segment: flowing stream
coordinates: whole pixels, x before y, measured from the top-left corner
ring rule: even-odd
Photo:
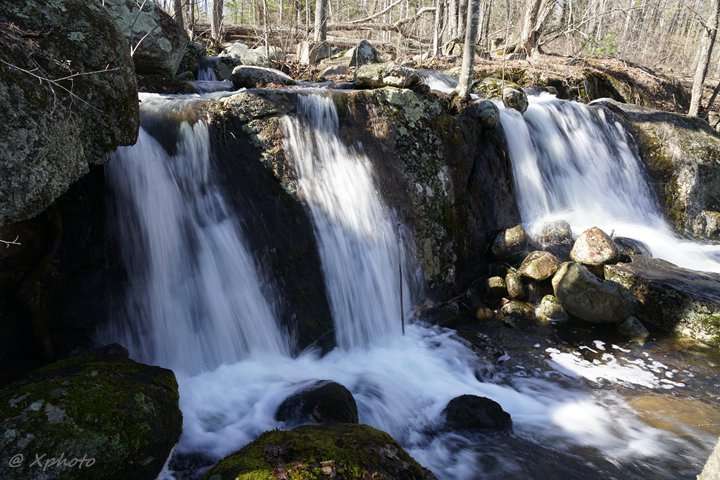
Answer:
[[[508,141],[520,211],[524,223],[538,227],[547,221],[557,219],[568,220],[576,235],[589,227],[597,226],[618,236],[630,237],[646,243],[654,255],[686,268],[707,271],[720,271],[720,247],[691,242],[677,237],[663,215],[658,202],[648,182],[634,142],[622,125],[603,109],[590,107],[579,103],[560,100],[549,94],[529,96],[530,106],[524,114],[511,109],[501,109],[501,119]]]
[[[116,205],[114,215],[124,262],[129,276],[121,317],[105,336],[129,346],[133,358],[175,369],[178,379],[185,428],[175,455],[202,454],[212,462],[240,448],[266,430],[285,427],[273,417],[280,402],[311,380],[330,379],[347,386],[358,403],[360,421],[385,430],[441,479],[524,478],[539,464],[555,459],[553,474],[566,470],[567,478],[608,478],[622,466],[626,478],[674,479],[698,470],[703,448],[641,422],[618,394],[587,389],[581,380],[552,370],[500,372],[482,361],[450,330],[427,326],[408,316],[405,336],[400,325],[399,285],[402,276],[406,311],[423,294],[416,284],[412,241],[378,193],[373,178],[373,163],[357,148],[348,147],[340,140],[338,118],[332,100],[317,93],[301,97],[297,114],[283,119],[286,148],[297,169],[300,194],[311,214],[340,347],[323,356],[314,350],[291,356],[292,347],[275,314],[283,295],[273,287],[271,274],[258,267],[244,240],[243,212],[231,211],[212,167],[213,150],[207,126],[201,118],[193,124],[168,117],[161,121],[167,130],[178,130],[176,147],[172,154],[143,128],[136,146],[119,149],[107,170]],[[477,394],[497,400],[513,417],[513,434],[474,436],[444,430],[442,412],[449,400],[461,394]],[[163,97],[142,103],[143,114],[157,120],[184,100],[180,97]]]

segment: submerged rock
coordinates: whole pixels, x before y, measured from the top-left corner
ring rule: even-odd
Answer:
[[[599,228],[593,227],[583,232],[576,240],[570,254],[571,258],[576,262],[591,266],[598,266],[614,262],[617,258],[618,254],[618,250],[612,238]]]
[[[457,431],[470,431],[507,430],[512,428],[512,420],[510,414],[504,411],[500,404],[488,398],[474,395],[462,395],[451,400],[446,407],[443,412],[446,418],[446,425],[449,429]]]
[[[566,262],[560,268],[552,279],[553,289],[557,298],[568,313],[582,320],[592,323],[619,323],[634,313],[634,303],[632,297],[619,285],[613,282],[600,279],[591,272],[583,265],[571,262]]]
[[[139,120],[136,81],[128,44],[107,11],[100,3],[81,0],[66,0],[62,2],[26,0],[4,2],[0,12],[0,25],[12,25],[18,33],[11,33],[3,27],[0,32],[4,63],[0,63],[0,109],[3,113],[3,127],[0,132],[0,225],[36,216],[67,190],[69,186],[89,171],[91,165],[105,162],[107,153],[122,145],[133,144],[137,136]],[[53,78],[73,77],[54,85],[40,81],[34,75]],[[44,32],[38,35],[21,32]]]
[[[646,327],[635,316],[631,316],[618,325],[618,333],[626,337],[630,340],[639,344],[643,345],[649,336],[649,333]]]
[[[637,240],[625,237],[615,237],[613,240],[618,249],[619,258],[625,261],[629,261],[630,257],[638,255],[652,256],[650,249],[645,243]]]
[[[205,480],[216,480],[259,479],[268,480],[295,479],[322,480],[330,478],[347,479],[406,480],[428,480],[435,479],[434,475],[422,467],[395,442],[388,434],[365,425],[339,424],[326,426],[303,426],[290,431],[271,431],[265,433],[244,448],[222,460],[205,475]]]
[[[505,87],[502,91],[502,99],[504,104],[507,108],[511,108],[523,113],[527,110],[529,104],[527,96],[522,90],[513,88]]]
[[[263,67],[241,65],[234,68],[232,72],[232,80],[234,88],[256,88],[271,85],[294,85],[296,82],[289,76],[279,70]]]
[[[155,478],[160,472],[166,459],[181,434],[182,417],[178,404],[178,390],[174,375],[170,370],[141,364],[128,359],[125,348],[116,345],[60,361],[33,372],[22,381],[0,388],[0,426],[5,435],[0,439],[0,457],[7,459],[20,454],[27,460],[17,469],[4,460],[0,465],[0,477],[9,480],[50,478],[42,468],[31,464],[36,454],[51,457],[62,455],[68,462],[52,467],[53,478]]]
[[[500,310],[500,318],[506,323],[512,326],[519,324],[517,323],[531,322],[535,319],[534,314],[534,309],[532,305],[528,303],[516,300],[511,300],[503,305]]]
[[[664,332],[673,332],[715,345],[720,345],[720,275],[683,269],[663,260],[642,256],[634,256],[631,263],[605,266],[605,278],[622,286],[634,296],[638,303],[637,316],[647,325]]]
[[[329,423],[358,423],[358,412],[356,403],[351,392],[341,384],[327,380],[325,381],[318,381],[304,388],[285,399],[278,408],[275,417],[278,421],[297,423],[305,423],[312,422],[324,424]]]
[[[543,281],[553,276],[560,266],[560,262],[558,258],[550,252],[542,251],[533,251],[523,261],[517,272],[522,276],[537,281]]]
[[[555,295],[545,295],[541,300],[535,310],[535,317],[542,323],[559,323],[566,322],[569,318],[567,313]]]
[[[503,259],[510,259],[520,257],[527,252],[528,237],[525,230],[522,225],[517,225],[499,233],[496,237],[492,246],[492,253],[497,257]]]
[[[186,52],[186,48],[189,42],[189,38],[187,34],[160,6],[157,1],[139,2],[132,0],[103,0],[102,4],[113,19],[120,30],[127,40],[128,48],[134,48],[133,60],[135,67],[136,73],[146,75],[158,74],[170,78],[174,77]]]

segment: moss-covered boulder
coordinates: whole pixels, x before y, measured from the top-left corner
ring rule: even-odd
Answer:
[[[246,447],[224,459],[206,474],[205,480],[278,480],[282,479],[313,480],[339,479],[346,480],[422,480],[435,478],[431,473],[423,468],[394,441],[388,434],[365,425],[339,424],[331,426],[305,426],[289,431],[268,431]]]
[[[637,317],[656,331],[684,335],[714,345],[720,346],[720,275],[687,270],[676,266],[666,261],[645,256],[632,256],[632,262],[605,266],[605,278],[619,284],[632,294],[638,301]]]
[[[717,228],[717,211],[720,211],[720,135],[701,119],[608,101],[595,102],[612,110],[623,120],[633,134],[655,190],[669,219],[679,231],[701,238],[720,240],[720,232]]]
[[[134,362],[128,359],[126,350],[116,345],[63,360],[36,371],[23,380],[0,389],[0,465],[0,479],[112,479],[116,478],[155,479],[181,432],[182,418],[178,405],[178,391],[174,375],[171,371]],[[45,469],[33,463],[39,457],[43,463],[62,458]]]
[[[129,49],[125,40],[100,2],[89,2],[82,0],[4,1],[0,10],[0,107],[3,127],[0,132],[0,225],[25,219],[36,215],[67,190],[69,186],[88,171],[91,164],[104,162],[106,153],[121,145],[133,144],[136,139],[139,119],[136,84]]]
[[[177,73],[190,39],[187,34],[161,7],[158,1],[150,0],[139,2],[135,0],[103,0],[103,4],[125,38],[127,47],[135,49],[133,57],[136,73],[144,75],[160,75],[167,78],[172,78]]]

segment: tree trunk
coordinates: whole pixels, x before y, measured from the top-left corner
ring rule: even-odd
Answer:
[[[194,38],[195,18],[195,0],[188,0],[188,16],[187,23],[189,36],[191,40]]]
[[[556,0],[527,0],[526,8],[527,8],[520,37],[519,48],[522,53],[529,56],[533,55],[538,51],[539,43],[545,21],[551,12]]]
[[[458,91],[459,96],[464,99],[468,99],[470,95],[470,90],[472,85],[473,67],[475,52],[475,41],[477,36],[478,20],[478,14],[479,0],[468,0],[466,27],[463,55],[463,60],[459,78]]]
[[[223,0],[212,0],[212,12],[210,22],[211,20],[211,37],[214,42],[218,44],[222,43],[222,33],[223,11]]]
[[[458,4],[457,0],[449,0],[448,5],[448,36],[450,40],[457,38],[457,34],[458,30],[457,25],[457,10]]]
[[[314,41],[319,42],[326,41],[327,35],[327,0],[316,0],[315,20],[315,24]]]
[[[468,5],[468,0],[458,0],[458,18],[457,25],[458,25],[457,32],[457,37],[464,37],[466,30],[467,25],[465,20],[467,15]]]
[[[268,66],[271,66],[271,62],[269,44],[268,14],[268,7],[267,0],[263,0],[262,7],[263,5],[263,31],[265,50],[266,61]]]
[[[694,77],[692,89],[691,103],[688,113],[689,116],[698,116],[702,99],[703,87],[708,70],[717,34],[718,24],[720,20],[720,0],[711,0],[711,6],[712,8],[711,15],[706,24],[699,57]]]
[[[182,4],[182,0],[173,0],[173,8],[174,18],[176,22],[180,27],[184,29],[183,9]]]
[[[443,15],[443,8],[444,0],[435,0],[435,13],[433,31],[432,58],[436,57],[440,55],[440,40],[441,27]]]

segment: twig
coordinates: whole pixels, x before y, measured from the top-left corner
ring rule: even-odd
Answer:
[[[5,248],[9,248],[11,244],[12,245],[19,246],[23,245],[19,242],[18,243],[19,237],[19,235],[17,235],[14,240],[10,241],[0,239],[0,244],[4,244]]]

